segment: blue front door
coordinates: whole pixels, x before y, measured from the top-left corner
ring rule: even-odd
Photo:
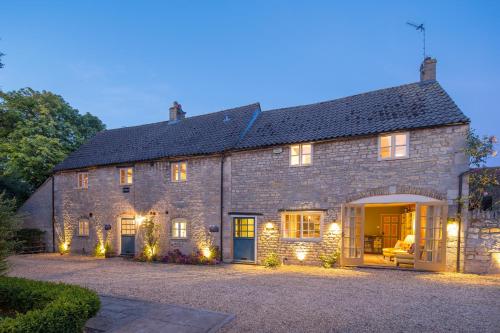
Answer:
[[[235,261],[255,261],[255,218],[251,217],[234,217],[233,220],[233,231],[234,229],[233,240],[234,247],[233,256]]]
[[[135,238],[136,230],[135,219],[131,218],[121,218],[121,254],[131,256],[135,255]]]

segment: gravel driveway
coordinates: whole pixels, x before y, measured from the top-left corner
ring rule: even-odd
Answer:
[[[500,332],[500,276],[483,276],[447,273],[439,274],[384,270],[368,270],[327,269],[312,267],[288,266],[272,271],[259,266],[242,265],[198,266],[136,263],[119,258],[109,259],[97,259],[85,257],[45,254],[11,257],[12,269],[9,275],[54,281],[62,281],[86,286],[104,294],[132,297],[236,314],[236,319],[223,328],[223,332],[316,332],[361,331],[478,332]]]

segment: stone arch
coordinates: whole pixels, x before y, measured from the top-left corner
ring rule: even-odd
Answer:
[[[394,185],[390,186],[386,186],[367,190],[368,191],[357,192],[347,196],[345,202],[350,202],[367,197],[398,194],[406,194],[419,195],[432,198],[438,200],[446,200],[446,195],[432,189],[415,187],[411,186],[403,185]]]

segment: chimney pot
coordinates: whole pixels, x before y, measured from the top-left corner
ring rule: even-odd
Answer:
[[[420,81],[435,80],[436,80],[436,66],[437,60],[430,57],[426,57],[420,67]]]
[[[184,119],[186,113],[182,110],[182,106],[176,101],[174,101],[172,107],[169,108],[169,121],[171,122],[175,122]]]

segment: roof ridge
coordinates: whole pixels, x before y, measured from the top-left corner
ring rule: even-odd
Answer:
[[[427,85],[435,83],[439,85],[438,81],[434,80],[428,80],[426,81],[419,81],[400,85],[396,86],[378,89],[352,95],[344,96],[339,98],[328,100],[312,103],[298,105],[278,108],[274,109],[267,110],[263,110],[263,112],[281,111],[284,110],[298,108],[311,106],[323,104],[342,100],[359,96],[370,95],[370,94],[379,93],[383,91],[388,90],[403,88],[414,85]]]
[[[260,109],[260,102],[255,102],[250,104],[231,108],[221,110],[213,112],[196,115],[189,117],[188,117],[183,120],[188,120],[205,116],[212,115],[225,112],[230,111],[236,110],[253,106],[258,106]],[[156,122],[137,125],[118,127],[119,128],[106,129],[102,131],[98,132],[99,133],[114,131],[118,130],[136,128],[140,127],[160,124],[165,123],[169,123],[168,119],[167,121],[162,121]],[[178,124],[183,122],[177,122],[174,124]]]

